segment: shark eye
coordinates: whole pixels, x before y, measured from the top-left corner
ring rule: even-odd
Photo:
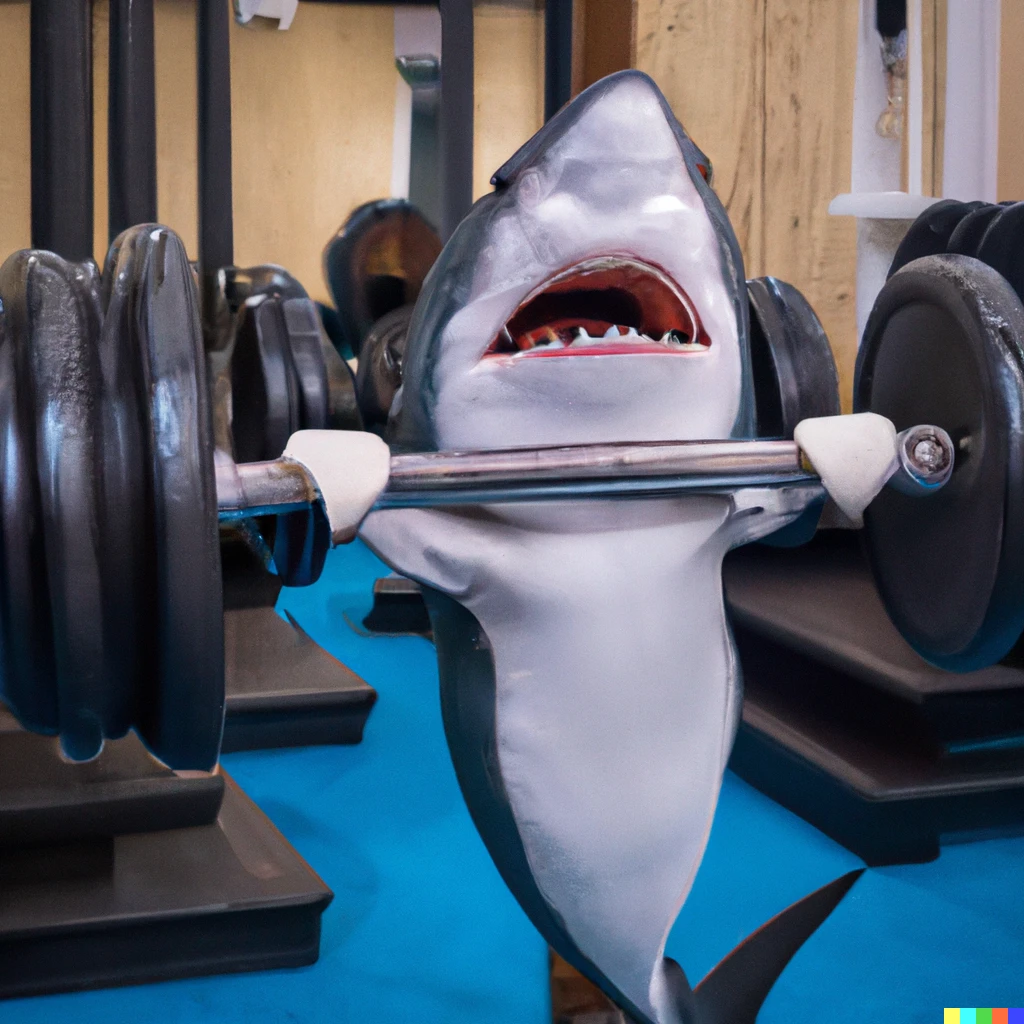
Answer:
[[[505,323],[489,346],[484,356],[602,353],[671,352],[706,351],[710,344],[687,297],[662,271],[638,261],[624,258],[606,257],[586,261],[556,275],[528,297]]]

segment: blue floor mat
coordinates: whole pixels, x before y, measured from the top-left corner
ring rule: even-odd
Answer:
[[[358,542],[331,554],[323,579],[313,588],[283,591],[280,603],[316,639],[380,691],[361,746],[226,754],[223,764],[336,893],[325,915],[321,959],[311,968],[184,981],[0,1003],[1,1024],[41,1024],[66,1019],[82,1024],[250,1024],[281,1021],[307,1024],[548,1024],[547,949],[505,888],[467,816],[449,760],[440,721],[434,648],[423,639],[367,637],[355,630],[369,608],[372,580],[387,570]],[[1024,838],[946,847],[935,864],[869,870],[780,978],[759,1017],[760,1024],[865,1024],[922,1024],[941,1021],[943,1006],[1024,1006]],[[794,900],[860,864],[856,857],[733,776],[727,775],[704,863],[667,946],[694,983],[744,937]]]

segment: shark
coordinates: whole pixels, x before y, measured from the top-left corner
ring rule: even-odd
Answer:
[[[550,946],[600,987],[636,1024],[696,1024],[752,1021],[779,971],[855,880],[846,876],[795,905],[731,955],[695,990],[665,951],[666,938],[689,891],[704,853],[741,708],[741,675],[723,603],[720,565],[729,549],[776,531],[822,497],[820,486],[802,484],[661,497],[601,498],[373,511],[359,534],[386,563],[423,586],[437,649],[444,726],[457,776],[472,818],[505,882]],[[636,70],[605,77],[561,110],[493,176],[494,191],[479,200],[456,229],[430,272],[413,313],[386,437],[394,450],[433,451],[753,437],[754,414],[745,277],[737,239],[711,184],[711,163],[682,128],[653,80]]]

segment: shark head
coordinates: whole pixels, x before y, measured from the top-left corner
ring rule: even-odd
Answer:
[[[493,176],[494,192],[479,200],[449,240],[426,282],[411,322],[403,370],[404,384],[392,407],[391,440],[400,447],[419,449],[485,448],[749,436],[753,423],[747,336],[748,318],[742,258],[726,214],[710,185],[710,163],[686,134],[653,81],[638,71],[624,71],[598,82],[555,116]]]

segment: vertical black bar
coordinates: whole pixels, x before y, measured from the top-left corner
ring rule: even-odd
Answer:
[[[231,139],[230,22],[227,0],[197,0],[198,142],[198,256],[203,299],[204,322],[209,326],[214,315],[217,275],[218,271],[233,264],[232,162]]]
[[[474,106],[474,45],[472,0],[439,0],[442,32],[440,125],[442,193],[441,204],[441,232],[443,241],[447,239],[472,205],[473,176]]]
[[[572,50],[573,0],[547,0],[545,10],[545,121],[549,120],[571,97]]]
[[[153,0],[111,0],[109,20],[108,174],[108,228],[111,241],[129,226],[157,221],[155,68],[154,61],[154,21]]]
[[[93,161],[91,3],[86,0],[31,0],[30,25],[31,177],[31,227],[33,247],[52,250],[67,259],[79,261],[93,256]]]

